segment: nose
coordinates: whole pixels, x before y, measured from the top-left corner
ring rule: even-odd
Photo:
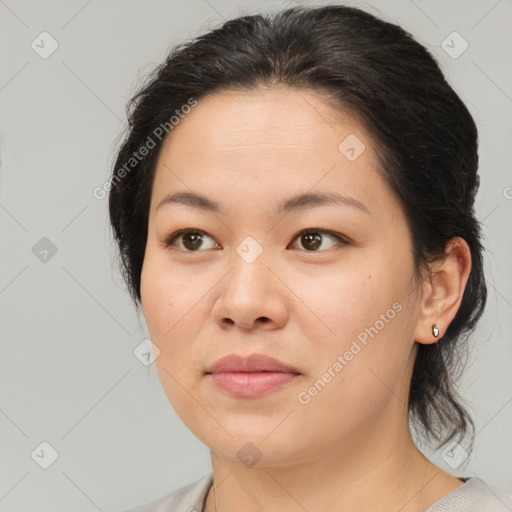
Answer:
[[[286,297],[286,288],[276,276],[276,270],[270,268],[269,261],[262,255],[250,264],[236,254],[233,259],[233,265],[231,269],[219,284],[219,295],[214,305],[213,314],[216,323],[223,329],[238,329],[250,331],[258,328],[268,330],[278,329],[287,323],[289,314]]]

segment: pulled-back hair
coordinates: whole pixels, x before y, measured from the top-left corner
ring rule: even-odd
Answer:
[[[460,441],[469,433],[472,441],[464,446],[470,451],[474,434],[474,426],[454,387],[466,351],[467,341],[483,311],[487,294],[483,268],[480,228],[474,213],[474,200],[478,185],[477,129],[468,109],[447,82],[432,55],[404,29],[356,8],[343,6],[297,7],[272,14],[244,16],[226,22],[218,28],[173,48],[165,61],[153,72],[144,86],[131,100],[127,109],[129,128],[115,159],[109,198],[109,212],[115,238],[119,248],[122,271],[135,304],[141,304],[140,282],[146,242],[152,182],[163,137],[155,137],[155,128],[169,125],[169,119],[189,103],[226,89],[247,90],[285,85],[296,90],[312,90],[324,95],[337,110],[353,113],[366,129],[377,151],[381,173],[401,203],[409,224],[415,268],[419,275],[433,261],[443,256],[447,242],[454,237],[462,237],[469,245],[472,261],[471,270],[459,310],[440,340],[433,344],[419,344],[412,377],[408,404],[410,417],[425,439],[436,441],[438,447],[455,438]],[[143,159],[130,160],[150,138],[154,146]],[[121,180],[118,174],[121,167],[125,169]]]

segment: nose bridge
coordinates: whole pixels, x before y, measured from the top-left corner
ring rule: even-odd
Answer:
[[[232,260],[232,269],[228,276],[229,286],[241,299],[253,297],[255,300],[260,293],[269,293],[267,287],[272,284],[268,281],[272,274],[267,268],[271,263],[269,259],[270,250],[264,250],[263,246],[256,240],[252,237],[246,237],[236,248]]]
[[[214,313],[218,322],[234,324],[248,328],[259,320],[265,323],[280,324],[285,321],[287,313],[286,302],[279,284],[268,267],[272,267],[270,250],[265,250],[261,244],[251,237],[247,237],[236,247],[231,260],[231,269],[226,276],[221,287]]]

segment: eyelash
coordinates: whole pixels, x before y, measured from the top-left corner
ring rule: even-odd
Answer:
[[[350,241],[345,237],[332,231],[316,228],[307,228],[297,233],[292,240],[292,242],[304,235],[313,233],[325,235],[328,235],[338,240],[338,243],[343,246],[349,245]],[[175,232],[165,239],[164,244],[165,247],[170,249],[173,245],[175,240],[185,234],[192,233],[204,235],[214,240],[209,234],[204,231],[197,229],[186,228]],[[180,251],[190,253],[204,252],[200,250],[194,251],[179,249]],[[325,250],[310,251],[306,250],[304,251],[311,253],[322,252],[326,251]]]

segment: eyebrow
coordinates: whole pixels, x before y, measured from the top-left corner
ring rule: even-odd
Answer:
[[[275,213],[281,215],[309,208],[330,205],[341,205],[353,207],[367,213],[371,213],[368,207],[358,200],[354,198],[337,193],[303,193],[283,201],[276,206]],[[166,195],[158,205],[157,210],[167,205],[176,204],[182,204],[207,212],[214,213],[225,214],[225,210],[217,203],[206,197],[196,193],[182,191],[170,195]]]

